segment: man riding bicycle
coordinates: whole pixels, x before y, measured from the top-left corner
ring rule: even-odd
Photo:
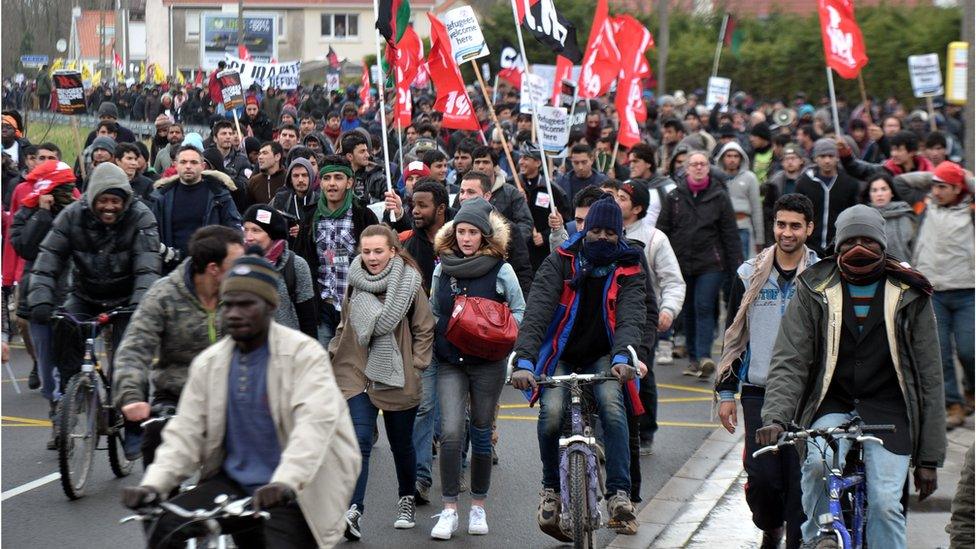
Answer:
[[[133,191],[125,173],[114,163],[102,163],[92,171],[83,199],[66,206],[54,221],[50,231],[41,243],[39,253],[31,271],[31,282],[28,300],[32,322],[41,324],[50,322],[59,292],[57,287],[60,276],[67,270],[72,269],[73,284],[63,308],[70,314],[94,316],[121,306],[138,304],[143,295],[158,278],[160,269],[159,239],[155,217],[147,206],[133,198]],[[126,425],[125,454],[128,459],[135,459],[139,453],[138,426]],[[126,314],[114,318],[111,324],[111,349],[117,349],[128,322]],[[62,385],[66,386],[71,377],[81,369],[79,364],[59,364]]]
[[[515,349],[516,363],[511,382],[514,387],[527,392],[531,402],[540,402],[538,436],[543,469],[543,488],[537,516],[541,530],[557,539],[568,541],[560,526],[559,446],[566,389],[540,390],[534,377],[580,373],[604,373],[608,368],[624,388],[606,383],[594,386],[593,390],[603,428],[606,458],[608,506],[611,520],[620,523],[634,520],[636,515],[630,496],[631,485],[628,418],[625,399],[639,415],[643,411],[633,379],[635,371],[627,347],[637,348],[642,341],[646,321],[645,278],[640,265],[641,250],[627,244],[623,236],[622,212],[611,196],[593,203],[585,219],[585,231],[572,236],[547,258],[538,270],[528,304]]]
[[[217,341],[223,332],[217,318],[220,284],[235,260],[244,253],[242,233],[235,229],[218,225],[210,225],[197,230],[188,243],[189,258],[167,276],[158,280],[144,296],[129,323],[125,337],[116,353],[113,385],[115,404],[129,422],[142,422],[149,418],[152,408],[170,407],[175,408],[186,380],[190,362],[203,350]],[[144,467],[152,463],[156,449],[161,443],[162,422],[146,428],[142,444]],[[150,375],[155,391],[150,404],[148,392]],[[158,363],[152,363],[158,349]]]
[[[267,260],[247,255],[236,260],[221,284],[221,320],[229,335],[200,353],[192,363],[176,414],[169,420],[154,462],[147,470],[140,486],[123,488],[122,503],[135,510],[151,505],[197,471],[201,481],[192,489],[173,498],[173,503],[187,509],[213,508],[216,495],[226,495],[233,499],[251,495],[255,510],[268,510],[271,516],[263,523],[227,520],[222,526],[240,548],[290,548],[333,547],[345,532],[345,511],[360,469],[361,455],[349,412],[335,379],[328,355],[316,340],[272,321],[279,301],[276,270]],[[187,525],[185,519],[166,511],[150,531],[149,548],[183,548],[183,542],[206,531],[204,524]]]
[[[936,468],[941,466],[945,455],[945,415],[937,330],[931,301],[932,287],[922,274],[888,257],[885,252],[885,222],[878,210],[859,204],[840,213],[836,223],[836,253],[807,269],[799,278],[798,288],[783,317],[771,361],[762,413],[763,427],[756,432],[757,443],[764,446],[774,444],[792,421],[804,429],[838,427],[858,415],[867,424],[894,424],[895,432],[870,433],[882,439],[884,444],[865,442],[864,453],[868,506],[866,537],[869,547],[906,548],[906,524],[902,496],[910,465],[914,465],[915,486],[921,501],[933,493],[937,487]],[[809,543],[819,533],[818,518],[829,511],[821,455],[798,445],[802,467],[802,500],[807,519],[802,528],[804,541]],[[842,463],[850,440],[838,448]],[[823,445],[822,439],[809,442]],[[827,452],[828,463],[833,451]]]

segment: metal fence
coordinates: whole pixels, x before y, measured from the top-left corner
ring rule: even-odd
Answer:
[[[31,122],[38,122],[49,124],[70,125],[73,117],[78,123],[79,127],[94,129],[100,121],[98,117],[93,115],[69,115],[48,111],[32,111],[27,112],[27,119]],[[156,127],[153,122],[137,121],[126,119],[120,119],[116,122],[130,130],[135,134],[144,138],[151,137],[156,134]],[[209,132],[209,128],[202,125],[194,125],[182,124],[185,133],[195,132],[205,135]]]

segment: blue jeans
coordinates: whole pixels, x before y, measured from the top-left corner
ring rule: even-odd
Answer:
[[[751,239],[750,241],[751,229],[741,229],[741,227],[738,231],[740,238],[742,246],[743,260],[747,260],[751,257],[750,248]]]
[[[867,442],[863,445],[868,508],[866,523],[866,540],[869,547],[898,549],[906,547],[907,522],[901,500],[909,469],[910,456],[894,454],[875,442]],[[808,442],[806,459],[802,467],[802,500],[807,519],[802,528],[804,541],[808,542],[817,536],[819,529],[816,517],[829,512],[825,473],[820,454],[813,442],[823,445],[823,438]],[[813,423],[812,429],[836,427],[850,420],[855,413],[831,413],[821,417]],[[838,444],[841,469],[851,444],[851,440],[841,440]],[[828,449],[826,462],[831,466],[833,452]]]
[[[946,405],[963,402],[957,378],[954,358],[957,354],[965,375],[964,383],[966,391],[970,392],[974,390],[973,368],[974,360],[974,290],[969,289],[961,290],[935,291],[931,299],[936,316],[942,361],[945,398]]]
[[[412,496],[415,489],[416,469],[415,454],[412,440],[414,421],[417,407],[400,411],[383,410],[383,418],[394,461],[397,476],[399,497]],[[350,504],[356,504],[360,511],[364,511],[364,499],[368,479],[369,461],[373,444],[373,436],[379,410],[374,406],[367,393],[362,393],[347,400],[347,402],[362,455],[362,466]]]
[[[592,385],[603,431],[606,460],[606,489],[610,495],[622,490],[629,494],[631,488],[628,416],[621,387],[616,381]],[[537,426],[540,451],[543,469],[543,487],[559,491],[559,439],[562,433],[562,417],[567,402],[568,388],[547,388],[542,393]],[[610,369],[610,357],[606,357],[588,367],[580,369],[576,373],[603,373]],[[559,362],[553,375],[565,375],[571,372],[570,364]]]
[[[421,401],[416,414],[413,431],[413,443],[416,455],[416,473],[417,481],[429,487],[432,485],[432,445],[436,426],[439,421],[439,411],[436,387],[437,387],[437,360],[432,357],[430,366],[420,374],[422,392]]]
[[[50,325],[31,322],[29,327],[31,339],[33,343],[38,367],[38,373],[42,384],[41,393],[44,398],[50,402],[58,401],[62,396],[59,389],[60,377],[58,367],[53,361],[52,340],[52,331]]]
[[[686,344],[690,360],[699,361],[711,358],[711,351],[714,338],[716,304],[723,280],[723,272],[713,272],[697,275],[691,275],[685,276],[686,286],[686,296],[683,308],[685,323]]]

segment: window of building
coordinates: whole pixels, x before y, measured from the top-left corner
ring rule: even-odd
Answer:
[[[358,14],[341,14],[325,13],[321,15],[321,37],[338,39],[355,38],[359,36],[358,30]]]
[[[198,41],[200,38],[200,21],[201,17],[199,12],[188,11],[185,15],[185,37],[186,41]]]
[[[277,29],[276,33],[278,39],[283,40],[287,40],[287,36],[285,31],[286,27],[287,16],[284,14],[279,14],[277,17]]]

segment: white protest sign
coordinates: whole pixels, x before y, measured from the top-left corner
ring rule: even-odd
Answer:
[[[227,55],[226,59],[227,69],[236,70],[241,74],[241,85],[246,89],[255,83],[265,89],[271,87],[288,90],[296,89],[299,83],[299,78],[301,67],[301,61],[270,63],[264,63],[245,60]]]
[[[17,73],[15,76],[15,83],[19,84],[23,83],[25,79],[25,75],[22,73]]]
[[[962,105],[966,104],[968,87],[967,83],[969,43],[956,41],[949,44],[947,48],[946,87],[946,102],[951,104]]]
[[[569,139],[569,125],[567,124],[568,114],[566,109],[561,107],[543,106],[537,106],[535,114],[538,126],[538,136],[541,148],[548,153],[558,153],[565,147]]]
[[[489,50],[472,6],[462,6],[446,12],[443,19],[452,48],[454,59],[459,66],[464,62],[483,57],[489,54]]]
[[[520,101],[520,112],[535,112],[535,106],[540,106],[545,105],[549,97],[552,87],[548,86],[545,79],[532,73],[525,73],[522,77],[522,83]]]
[[[938,55],[934,53],[921,55],[913,55],[908,57],[908,63],[912,88],[914,96],[919,98],[923,97],[941,95],[943,91],[942,77]]]
[[[719,77],[709,77],[706,98],[706,106],[710,111],[716,104],[727,105],[730,97],[731,81],[729,78]]]
[[[341,85],[340,80],[340,74],[337,72],[328,72],[326,76],[326,88],[328,92],[339,90]]]

